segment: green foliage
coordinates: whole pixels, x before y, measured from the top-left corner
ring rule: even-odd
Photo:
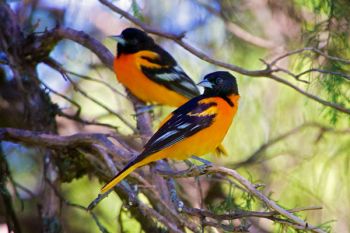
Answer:
[[[304,6],[308,7],[314,15],[312,21],[306,21],[304,25],[304,32],[303,36],[305,47],[313,47],[318,48],[323,52],[329,56],[343,58],[348,58],[350,54],[350,32],[349,28],[350,22],[350,6],[345,0],[322,0],[320,1],[295,1]],[[350,108],[349,100],[350,98],[349,91],[349,78],[348,74],[350,70],[350,60],[344,62],[342,59],[336,59],[326,58],[318,54],[312,57],[312,62],[308,68],[316,68],[323,71],[318,73],[311,78],[320,84],[321,93],[325,90],[328,101],[339,104],[345,108]],[[325,115],[332,124],[336,124],[339,118],[340,113],[336,110],[331,108],[325,108]],[[310,71],[310,76],[313,74]]]
[[[350,106],[349,104],[350,96],[348,91],[350,87],[349,82],[345,78],[341,76],[338,72],[347,73],[347,71],[342,67],[344,67],[341,63],[337,62],[330,62],[324,66],[324,69],[335,73],[332,73],[320,75],[320,83],[328,95],[328,99],[332,102],[337,103],[347,108]],[[340,114],[337,110],[327,108],[325,110],[325,114],[332,124],[336,124]]]
[[[142,10],[139,5],[137,1],[138,0],[132,0],[131,7],[133,14],[133,15],[142,21],[146,20],[145,19],[142,13]]]

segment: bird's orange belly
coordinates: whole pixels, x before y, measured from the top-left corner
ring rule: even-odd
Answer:
[[[175,159],[182,160],[186,159],[193,155],[201,156],[214,151],[222,142],[232,122],[234,114],[236,113],[237,108],[228,107],[227,103],[224,103],[222,99],[216,102],[219,104],[218,108],[222,111],[218,113],[214,121],[211,126],[206,128],[191,136],[151,156],[162,158],[171,158]]]
[[[114,68],[118,81],[120,82],[131,91],[131,93],[137,97],[141,100],[148,103],[153,103],[172,106],[179,106],[183,104],[189,100],[185,97],[151,80],[144,75],[138,66],[134,56],[130,55],[125,55],[119,57],[114,60]]]

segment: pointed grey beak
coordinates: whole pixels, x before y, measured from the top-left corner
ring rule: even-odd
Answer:
[[[109,36],[109,38],[111,38],[115,40],[122,45],[125,45],[126,44],[126,40],[124,39],[122,35],[118,35],[116,36]]]
[[[213,88],[213,84],[210,82],[206,80],[203,80],[196,85],[198,85],[203,87],[212,89]]]

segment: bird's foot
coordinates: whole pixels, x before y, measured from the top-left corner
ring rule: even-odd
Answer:
[[[207,173],[208,168],[212,167],[212,163],[211,162],[204,159],[200,158],[196,156],[192,156],[191,158],[201,162],[203,164],[198,166],[193,163],[192,162],[188,160],[184,160],[185,162],[189,167],[187,171],[188,171],[187,173],[194,175],[202,175]]]
[[[188,167],[189,170],[193,168],[194,167],[196,167],[196,165],[189,160],[187,159],[184,160],[184,161],[189,168]]]

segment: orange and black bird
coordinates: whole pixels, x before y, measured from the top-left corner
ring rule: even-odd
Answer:
[[[128,28],[122,31],[121,35],[111,37],[118,41],[117,48],[117,54],[114,60],[114,70],[119,81],[137,97],[141,100],[147,103],[166,105],[177,107],[183,104],[192,98],[200,94],[198,89],[195,84],[177,63],[173,57],[166,51],[156,44],[153,39],[144,32],[135,28]]]
[[[230,73],[223,71],[218,71],[205,76],[202,82],[198,84],[204,87],[204,93],[190,100],[172,112],[163,122],[158,130],[145,145],[143,151],[133,159],[113,178],[101,189],[101,193],[105,193],[111,189],[135,169],[160,159],[169,158],[183,160],[188,158],[193,155],[200,156],[213,151],[218,147],[224,138],[230,126],[238,107],[239,94],[236,79]]]

